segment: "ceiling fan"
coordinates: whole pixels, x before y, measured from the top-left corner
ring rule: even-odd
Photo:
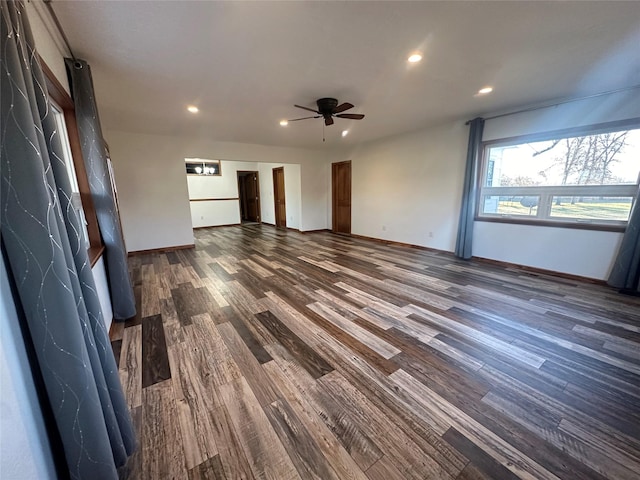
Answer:
[[[290,122],[315,118],[324,118],[325,125],[329,126],[334,123],[333,117],[356,120],[360,120],[364,118],[364,114],[355,114],[341,113],[354,107],[353,104],[346,102],[338,105],[338,100],[334,98],[321,98],[317,100],[317,110],[307,107],[298,105],[294,105],[295,107],[316,113],[318,115],[287,120]]]

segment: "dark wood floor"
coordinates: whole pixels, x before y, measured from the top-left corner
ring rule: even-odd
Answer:
[[[455,260],[450,254],[393,246],[323,233],[305,234],[257,225],[196,230],[196,249],[130,258],[140,316],[115,331],[114,349],[119,360],[120,373],[139,436],[140,449],[121,472],[123,478],[164,479],[440,479],[640,479],[640,299],[622,296],[606,287],[485,264]]]

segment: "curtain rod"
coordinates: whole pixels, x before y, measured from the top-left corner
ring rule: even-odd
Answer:
[[[74,62],[78,61],[77,60],[70,45],[69,41],[65,33],[51,4],[52,0],[43,0],[45,5],[47,6],[49,12],[52,17],[57,28],[62,37],[65,44]]]
[[[537,110],[545,108],[553,107],[564,104],[598,97],[632,90],[640,88],[640,85],[632,85],[634,86],[625,87],[613,90],[602,92],[580,97],[576,97],[545,104],[531,106],[520,109],[520,110],[499,114],[484,118],[485,121],[513,115]],[[468,125],[473,120],[468,120],[464,125]]]

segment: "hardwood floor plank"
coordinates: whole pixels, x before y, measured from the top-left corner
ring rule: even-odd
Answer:
[[[142,460],[143,478],[155,479],[160,478],[187,478],[182,440],[177,418],[178,418],[171,379],[151,385],[143,390],[142,419]]]
[[[502,465],[476,445],[455,429],[452,427],[444,433],[443,438],[466,457],[470,459],[472,464],[479,470],[485,474],[490,478],[497,478],[507,480],[518,480],[520,477],[516,475]]]
[[[311,376],[316,379],[332,371],[333,367],[328,363],[311,348],[306,344],[285,325],[270,311],[267,311],[254,315],[290,353]]]
[[[233,326],[238,334],[259,363],[262,364],[272,360],[271,356],[267,352],[247,325],[233,310],[227,311],[225,316]],[[257,314],[256,316],[263,314]]]
[[[301,478],[290,459],[286,451],[273,429],[253,392],[243,376],[233,381],[220,387],[221,396],[230,415],[235,430],[240,438],[241,444],[254,474],[258,478],[265,478],[283,480],[296,479],[300,480]]]
[[[387,455],[384,455],[379,459],[366,471],[367,477],[371,480],[403,480],[406,478],[393,464]]]
[[[118,339],[120,340],[116,340],[109,342],[111,343],[111,347],[113,351],[114,357],[116,364],[117,367],[119,368],[121,352],[122,348],[122,338]]]
[[[231,418],[227,409],[224,405],[220,407],[212,409],[209,416],[211,425],[214,429],[216,441],[218,447],[220,460],[227,479],[251,480],[255,478],[243,449],[241,445],[241,441],[233,426]]]
[[[121,360],[119,367],[119,374],[128,406],[132,409],[141,406],[142,402],[142,325],[138,325],[125,329],[123,334]]]
[[[142,362],[141,366],[142,370],[142,389],[171,378],[171,371],[167,352],[167,348],[161,314],[144,318],[142,322]]]
[[[227,480],[227,478],[219,455],[217,455],[208,459],[202,463],[194,467],[188,471],[188,480]]]
[[[299,393],[305,397],[308,403],[349,453],[361,469],[366,470],[381,457],[382,453],[369,436],[360,430],[347,414],[345,409],[332,398],[325,393],[315,380],[305,371],[300,369],[295,361],[284,348],[278,345],[269,346],[274,353],[274,360],[296,388]]]
[[[191,349],[175,348],[171,347],[168,352],[172,370],[177,373],[174,377],[172,383],[184,448],[186,468],[190,470],[218,454],[218,449],[214,432],[209,420],[209,412],[221,404],[216,395],[212,398],[202,377],[200,371],[195,368],[189,354]]]
[[[311,303],[307,307],[363,343],[379,354],[384,358],[389,359],[398,354],[400,350],[396,348],[372,334],[358,325],[340,316],[340,314],[319,302]]]
[[[254,394],[261,405],[266,405],[270,404],[278,399],[278,395],[277,391],[267,377],[263,376],[259,363],[247,347],[231,324],[228,322],[217,326],[219,332],[238,367],[239,372],[244,376],[245,381],[249,383]]]
[[[543,478],[555,479],[559,478],[510,445],[501,438],[456,407],[452,405],[427,387],[418,382],[401,369],[390,375],[398,384],[410,391],[416,392],[416,394],[430,399],[434,411],[439,411],[441,415],[448,415],[453,426],[469,440],[485,447],[485,452],[522,479],[532,479]]]
[[[309,432],[313,434],[319,448],[340,479],[362,480],[367,478],[355,461],[311,405],[309,405],[307,397],[302,395],[300,391],[290,378],[276,362],[270,362],[262,366],[279,389],[301,422]]]
[[[321,453],[318,445],[306,429],[288,403],[281,400],[277,400],[265,409],[266,414],[294,464],[298,472],[303,479],[329,480],[341,480]]]
[[[214,325],[209,314],[194,315],[192,325],[184,327],[185,344],[181,347],[188,349],[190,353],[190,358],[193,363],[195,371],[199,372],[205,384],[211,389],[215,391],[215,387],[228,383],[242,376],[242,372],[236,360],[219,329]]]

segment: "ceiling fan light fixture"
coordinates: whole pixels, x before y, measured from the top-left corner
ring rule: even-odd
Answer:
[[[423,57],[422,58],[422,54],[416,52],[416,53],[411,54],[407,59],[409,63],[417,63],[421,61]]]
[[[282,120],[278,123],[282,126],[287,126],[289,122],[287,121],[289,120]]]
[[[199,108],[197,106],[193,105],[189,105],[188,107],[187,105],[187,109],[190,113],[194,114],[199,112]]]
[[[490,93],[493,91],[493,87],[489,86],[485,86],[478,91],[478,95],[485,95]]]

